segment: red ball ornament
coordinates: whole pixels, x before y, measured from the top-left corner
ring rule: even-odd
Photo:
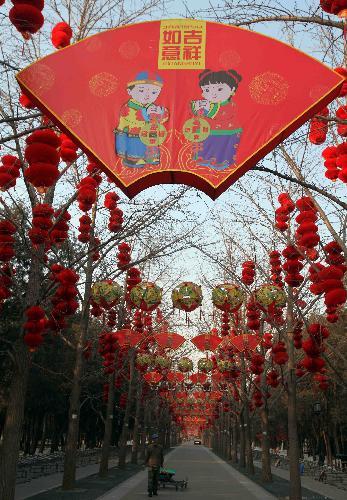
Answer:
[[[52,43],[55,48],[60,49],[65,47],[69,45],[72,37],[72,30],[68,23],[62,22],[60,22],[55,25],[52,30],[51,35],[51,39]]]
[[[12,0],[13,6],[9,13],[9,18],[11,22],[22,35],[25,39],[29,39],[31,34],[36,33],[42,26],[44,22],[44,18],[41,12],[44,7],[44,0]]]

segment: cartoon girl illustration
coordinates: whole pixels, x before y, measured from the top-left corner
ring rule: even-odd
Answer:
[[[211,128],[209,136],[205,140],[199,144],[199,149],[194,158],[199,165],[211,167],[216,170],[223,170],[234,164],[237,148],[241,137],[242,129],[237,122],[235,110],[235,104],[232,99],[242,78],[234,69],[227,70],[213,71],[206,69],[199,76],[199,83],[202,93],[203,99],[199,100],[195,100],[191,102],[192,110],[193,114],[205,119],[209,122]]]
[[[153,165],[160,163],[160,154],[158,143],[164,142],[162,138],[158,140],[158,134],[162,136],[166,137],[166,132],[162,124],[168,120],[169,115],[167,109],[161,106],[154,104],[161,92],[163,85],[163,80],[158,74],[151,74],[147,70],[137,74],[133,81],[128,82],[127,89],[130,99],[122,107],[120,111],[119,123],[115,131],[116,144],[115,146],[117,155],[121,157],[124,165],[130,167],[141,168],[148,164]]]

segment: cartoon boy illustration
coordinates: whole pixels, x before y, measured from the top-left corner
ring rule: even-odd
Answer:
[[[160,154],[158,145],[151,145],[151,138],[157,134],[161,124],[165,123],[169,116],[167,108],[154,104],[161,92],[163,85],[163,80],[158,74],[151,74],[147,70],[137,74],[133,81],[128,82],[127,89],[130,99],[122,107],[120,111],[119,123],[115,131],[116,141],[116,154],[121,157],[125,166],[139,168],[143,167],[148,164],[153,165],[160,163]],[[142,138],[145,136],[149,139],[147,141]],[[162,133],[166,134],[161,126]]]
[[[227,70],[213,71],[206,69],[199,76],[199,83],[202,93],[203,99],[197,100],[191,102],[192,110],[193,114],[205,119],[209,122],[211,128],[209,136],[199,144],[199,150],[196,155],[195,159],[199,165],[211,167],[216,170],[223,170],[234,164],[237,148],[239,143],[242,130],[237,122],[235,104],[232,99],[242,78],[234,69]]]

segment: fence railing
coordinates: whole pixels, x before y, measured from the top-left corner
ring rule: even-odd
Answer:
[[[27,482],[39,477],[63,472],[64,468],[64,452],[61,451],[49,454],[38,454],[20,458],[17,465],[17,483]],[[93,464],[99,463],[101,458],[101,448],[78,450],[77,467],[82,467]],[[110,447],[110,458],[115,458],[118,453],[118,448],[114,447]]]

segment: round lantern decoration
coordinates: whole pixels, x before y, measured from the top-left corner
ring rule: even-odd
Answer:
[[[153,356],[149,353],[139,353],[138,355],[137,353],[135,364],[136,362],[136,366],[140,371],[144,371],[148,369],[153,363]]]
[[[22,35],[24,39],[29,39],[31,35],[37,32],[42,26],[44,22],[44,18],[41,11],[44,9],[44,0],[12,0],[13,6],[9,13],[9,18],[11,22]]]
[[[262,307],[266,309],[270,306],[283,307],[286,305],[286,294],[279,286],[271,284],[265,284],[258,289],[255,293],[255,297],[258,304]]]
[[[168,357],[160,355],[157,355],[154,361],[156,369],[161,370],[165,370],[169,369],[171,365],[171,361]]]
[[[133,306],[142,310],[143,311],[151,311],[155,309],[160,305],[162,298],[162,289],[154,283],[150,282],[142,282],[132,288],[130,292],[130,300]]]
[[[182,373],[186,373],[192,371],[193,369],[193,364],[192,360],[186,357],[184,357],[180,359],[177,364],[178,370],[182,372]]]
[[[225,373],[231,371],[234,366],[234,364],[232,361],[228,360],[217,360],[217,366],[220,373]]]
[[[201,286],[191,282],[183,282],[175,288],[172,292],[172,298],[173,306],[178,309],[188,312],[190,312],[194,310],[201,305],[202,301],[202,295]]]
[[[93,284],[91,291],[92,298],[94,302],[103,308],[108,309],[116,305],[119,301],[122,296],[122,287],[118,284],[110,280],[105,280]]]
[[[198,360],[198,365],[197,363],[198,369],[198,370],[204,373],[207,373],[212,371],[214,367],[214,364],[212,360],[207,358],[202,358]]]
[[[215,307],[223,311],[234,311],[238,309],[245,300],[245,295],[243,291],[239,286],[232,284],[225,283],[216,286],[212,291],[212,301]]]

